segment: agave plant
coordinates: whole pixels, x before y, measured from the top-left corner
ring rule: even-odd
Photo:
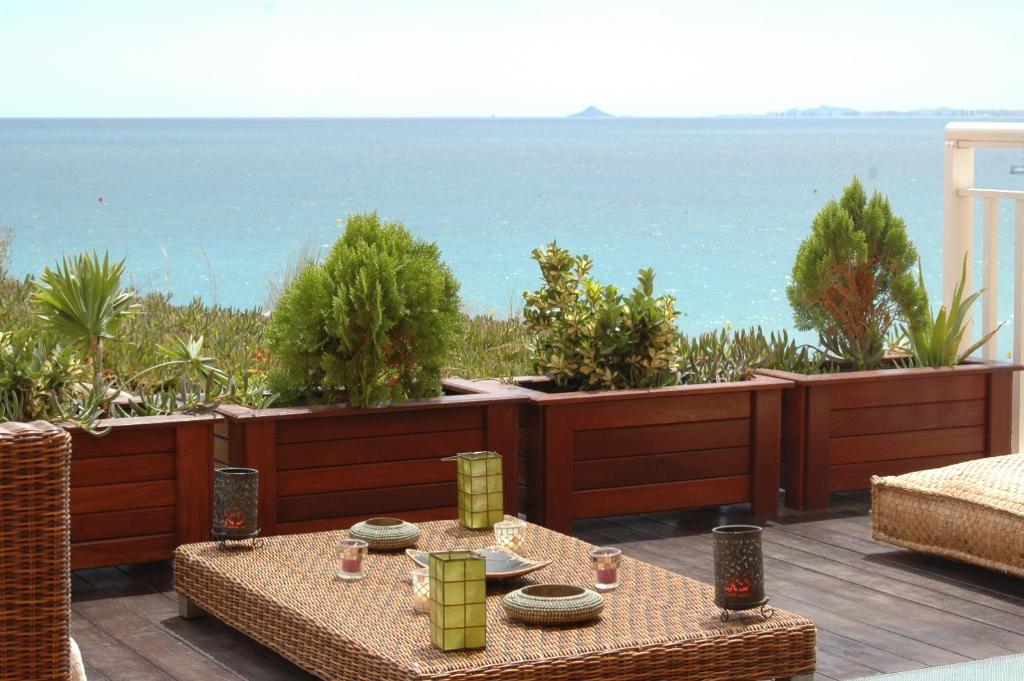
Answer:
[[[113,338],[118,321],[136,309],[134,292],[122,286],[125,261],[111,262],[107,253],[101,259],[94,250],[92,254],[83,253],[72,259],[65,258],[53,269],[45,268],[33,294],[33,302],[38,316],[50,331],[83,349],[91,357],[93,373],[93,392],[103,390],[103,362],[104,342]]]
[[[170,376],[167,382],[178,385],[182,397],[193,393],[199,388],[204,399],[212,400],[226,382],[228,377],[217,365],[215,359],[204,354],[204,336],[196,337],[190,336],[186,339],[175,336],[167,346],[159,345],[159,350],[165,360],[140,372],[130,382],[135,383],[146,373],[161,371],[168,371]]]
[[[971,308],[984,290],[975,292],[965,298],[963,297],[967,276],[966,268],[967,260],[965,255],[962,267],[961,277],[955,288],[952,300],[948,309],[945,305],[941,306],[936,316],[932,318],[924,283],[923,273],[920,262],[918,268],[918,284],[923,302],[921,309],[905,311],[910,323],[902,327],[914,364],[923,367],[950,367],[961,363],[991,339],[1003,325],[1000,325],[964,350],[960,350]]]

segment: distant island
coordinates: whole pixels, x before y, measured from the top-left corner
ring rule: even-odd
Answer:
[[[886,116],[903,117],[910,116],[933,117],[998,117],[1002,116],[1013,117],[1024,117],[1024,109],[1016,110],[994,109],[961,109],[945,107],[935,108],[925,108],[903,111],[890,110],[876,111],[863,111],[851,108],[822,105],[814,108],[793,108],[780,112],[771,112],[764,115],[768,117],[822,117],[826,118],[841,117],[871,117]]]
[[[585,109],[576,113],[571,114],[566,118],[580,118],[595,119],[614,118],[614,116],[606,112],[605,112],[594,106],[589,106]]]

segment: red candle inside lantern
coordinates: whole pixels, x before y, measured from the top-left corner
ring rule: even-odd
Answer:
[[[617,569],[598,569],[596,572],[596,579],[599,584],[614,584],[617,580]]]
[[[751,584],[745,580],[729,581],[725,587],[726,594],[731,598],[745,598],[751,593]]]
[[[240,529],[245,527],[246,523],[246,516],[244,512],[240,510],[232,510],[224,513],[222,520],[223,527],[230,529]]]

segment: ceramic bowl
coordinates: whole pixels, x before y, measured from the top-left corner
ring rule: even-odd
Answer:
[[[491,581],[499,581],[523,576],[541,569],[550,564],[551,560],[539,561],[529,560],[503,548],[493,546],[485,549],[476,549],[475,552],[483,556],[486,561],[486,580]],[[429,563],[429,552],[409,549],[405,552],[413,561],[422,567],[427,567]]]
[[[576,586],[561,584],[540,584],[523,587],[504,596],[502,600],[502,605],[510,619],[533,624],[552,625],[561,625],[585,622],[597,618],[603,610],[605,597],[591,590]]]
[[[415,545],[421,534],[420,529],[414,524],[395,518],[382,517],[380,518],[372,518],[355,524],[349,531],[350,538],[359,539],[367,542],[369,549],[381,551],[399,550]]]

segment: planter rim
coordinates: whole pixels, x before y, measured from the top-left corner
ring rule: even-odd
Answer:
[[[514,386],[489,379],[478,381],[467,381],[463,379],[450,380],[452,387],[458,389],[473,390],[475,385],[478,393],[519,395],[533,403],[546,404],[569,404],[583,402],[606,401],[626,399],[660,398],[698,394],[708,394],[770,390],[779,390],[793,387],[793,381],[787,377],[755,374],[750,380],[718,383],[687,384],[654,388],[588,391],[576,391],[560,393],[548,393],[520,385]],[[535,380],[539,377],[516,377]]]
[[[202,414],[179,414],[148,416],[105,418],[97,421],[97,426],[101,428],[109,427],[118,430],[147,427],[151,427],[155,425],[173,425],[187,423],[217,422],[223,419],[218,413],[204,413]],[[69,424],[58,423],[54,423],[71,433],[84,432],[80,427]]]
[[[299,406],[291,407],[273,407],[255,410],[235,405],[223,405],[216,408],[216,412],[230,421],[262,419],[285,419],[294,418],[351,416],[437,409],[455,406],[485,406],[496,404],[524,402],[528,399],[526,395],[515,393],[502,394],[481,393],[477,394],[457,394],[411,400],[402,403],[378,407],[366,407],[358,408],[340,404]]]
[[[872,382],[878,382],[908,378],[938,378],[955,374],[989,373],[997,371],[1012,372],[1024,369],[1024,365],[998,361],[970,359],[964,363],[953,367],[933,368],[929,367],[897,368],[822,374],[806,374],[770,369],[758,369],[757,375],[784,379],[799,385]]]

